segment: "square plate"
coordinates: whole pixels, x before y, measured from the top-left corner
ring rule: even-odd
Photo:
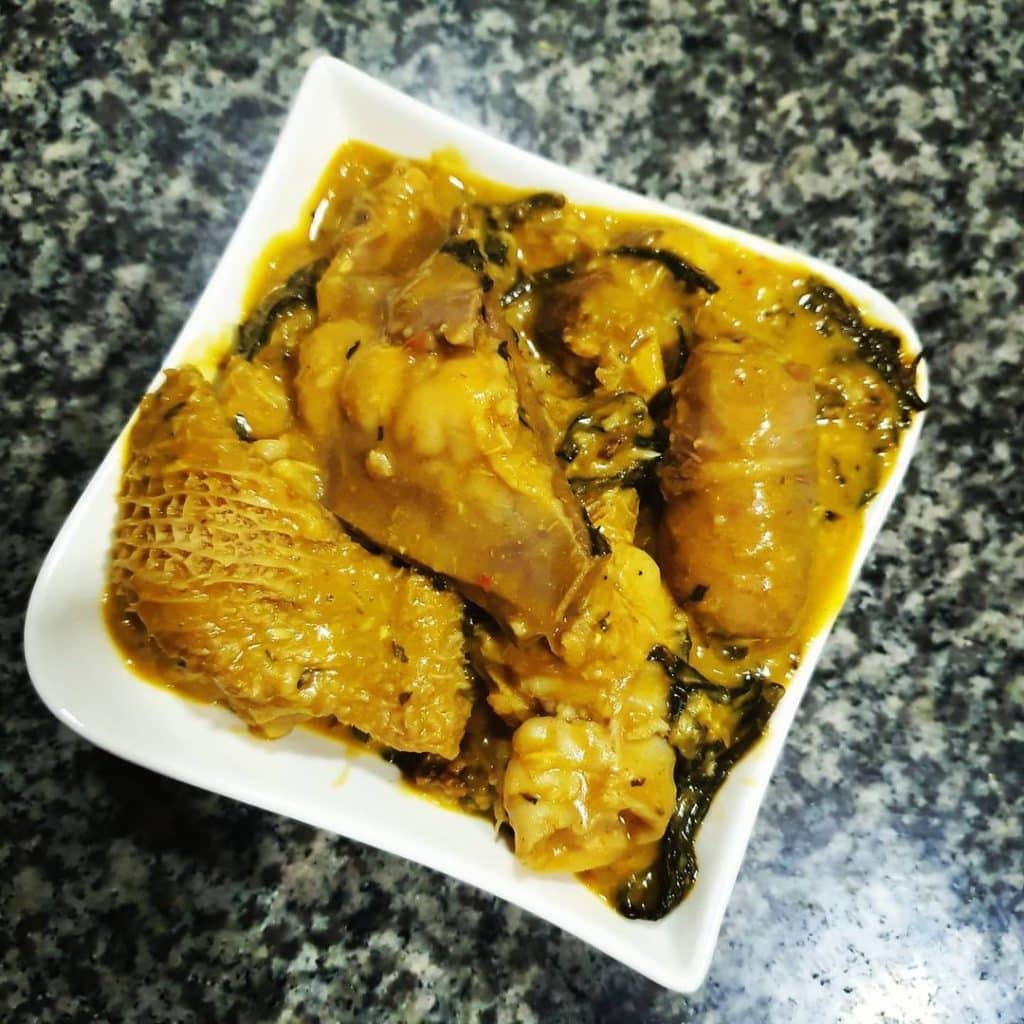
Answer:
[[[815,638],[773,716],[767,735],[734,769],[715,800],[696,842],[701,874],[686,902],[656,924],[623,919],[571,877],[538,875],[523,869],[485,821],[442,809],[397,785],[397,770],[376,758],[352,755],[345,747],[303,730],[275,742],[256,740],[227,710],[197,705],[139,680],[125,666],[106,632],[100,605],[116,511],[123,433],[106,457],[57,537],[34,586],[25,627],[26,659],[37,693],[60,721],[100,747],[154,771],[372,845],[461,879],[550,921],[664,986],[686,993],[700,986],[710,963],[721,921],[773,767],[828,632]],[[561,191],[578,203],[671,216],[775,258],[795,263],[839,286],[871,318],[900,332],[915,353],[921,347],[912,326],[887,299],[859,280],[824,263],[756,237],[572,172],[456,122],[332,58],[319,58],[309,69],[259,185],[215,272],[164,363],[172,366],[241,318],[243,296],[254,262],[270,238],[293,227],[328,161],[343,141],[356,138],[411,157],[426,157],[440,148],[455,147],[476,172],[518,187]],[[853,579],[876,536],[908,464],[923,421],[919,414],[904,436],[894,472],[870,509],[849,582]],[[920,365],[919,388],[926,388],[924,364]]]

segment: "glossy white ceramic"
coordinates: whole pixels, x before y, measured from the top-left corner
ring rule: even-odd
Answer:
[[[620,917],[572,878],[537,875],[523,869],[483,821],[443,810],[399,787],[393,767],[301,730],[277,742],[256,741],[227,711],[188,702],[140,681],[127,670],[109,640],[101,616],[100,601],[114,517],[121,442],[113,446],[60,532],[38,576],[28,611],[24,640],[30,673],[41,698],[63,723],[106,750],[163,774],[369,844],[461,879],[546,919],[669,988],[689,992],[700,985],[710,963],[723,915],[773,768],[825,640],[824,632],[814,641],[773,718],[766,738],[737,766],[716,799],[697,840],[700,877],[686,902],[660,923],[633,922]],[[586,177],[491,138],[390,89],[340,61],[321,57],[310,67],[260,183],[211,280],[165,361],[175,365],[198,342],[237,322],[253,259],[274,235],[292,227],[330,157],[345,139],[361,139],[409,156],[425,156],[442,147],[455,147],[476,171],[504,183],[562,191],[576,202],[673,216],[773,256],[799,262],[840,286],[871,317],[898,330],[916,351],[919,344],[914,329],[885,297],[847,273],[762,239]],[[853,573],[860,567],[896,494],[919,434],[921,416],[905,437],[895,472],[872,505]]]

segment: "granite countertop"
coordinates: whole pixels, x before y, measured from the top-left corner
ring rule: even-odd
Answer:
[[[0,67],[0,461],[4,510],[0,746],[0,1017],[12,1020],[281,1021],[317,1020],[979,1022],[1024,1021],[1024,486],[1014,459],[1024,414],[1024,206],[1024,7],[1010,0],[978,4],[918,3],[898,21],[886,3],[757,4],[752,15],[724,2],[495,3],[473,16],[470,4],[401,2],[283,5],[31,0],[5,12]],[[931,356],[933,409],[903,493],[824,655],[769,793],[704,988],[689,999],[668,993],[555,929],[458,883],[339,838],[173,783],[107,756],[56,724],[32,693],[21,654],[22,615],[41,557],[185,318],[243,209],[304,70],[317,53],[330,52],[472,124],[573,166],[788,242],[852,269],[895,298],[915,321]]]

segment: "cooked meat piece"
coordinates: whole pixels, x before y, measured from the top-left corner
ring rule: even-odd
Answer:
[[[339,321],[322,326],[304,342],[296,388],[302,416],[318,437],[329,471],[327,503],[343,520],[381,546],[458,581],[465,592],[521,634],[554,634],[569,603],[594,565],[580,503],[572,495],[549,440],[529,417],[529,401],[513,366],[512,342],[481,318],[471,347],[436,346],[417,334],[401,345],[370,336],[356,321]]]
[[[783,637],[793,632],[805,604],[814,547],[813,512],[817,485],[814,381],[807,366],[783,361],[773,349],[753,339],[711,341],[697,345],[673,390],[675,404],[670,419],[670,447],[659,475],[667,504],[661,530],[661,563],[674,594],[708,629],[723,634],[754,638]]]
[[[371,553],[345,535],[333,517],[289,482],[296,469],[290,458],[282,473],[234,433],[230,414],[196,370],[169,371],[161,388],[144,400],[130,438],[112,561],[113,591],[178,669],[213,685],[227,703],[253,727],[268,735],[280,735],[304,720],[331,715],[393,748],[456,755],[470,710],[469,681],[464,661],[461,601],[452,593],[439,591],[422,576]]]

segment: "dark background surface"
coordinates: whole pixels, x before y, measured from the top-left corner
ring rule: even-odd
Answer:
[[[1022,489],[1015,453],[1021,442],[1024,124],[1024,20],[1018,3],[818,4],[633,3],[357,4],[40,3],[0,7],[0,500],[4,504],[0,745],[0,1017],[25,1019],[177,1020],[809,1021],[1019,1021],[1024,1019],[1024,716]],[[892,296],[916,322],[931,357],[933,409],[905,489],[830,642],[769,792],[704,989],[689,999],[670,994],[547,925],[457,883],[352,843],[165,780],[99,752],[58,725],[36,699],[23,668],[20,631],[31,584],[48,544],[172,342],[246,203],[306,66],[327,51],[468,122],[575,167],[790,243],[850,268]]]

